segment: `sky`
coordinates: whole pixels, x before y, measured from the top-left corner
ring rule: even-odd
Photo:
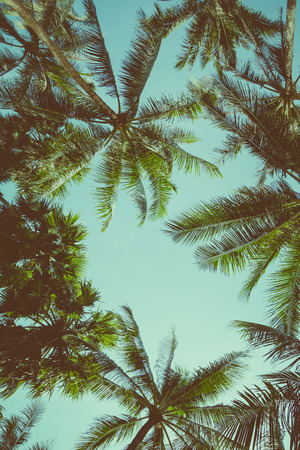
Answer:
[[[84,183],[69,189],[69,195],[64,201],[65,210],[79,213],[82,221],[88,228],[87,248],[88,264],[86,275],[101,292],[102,309],[118,311],[120,305],[127,304],[132,308],[151,362],[155,362],[160,341],[174,328],[179,343],[175,356],[175,362],[189,370],[206,365],[229,351],[246,348],[238,335],[229,325],[232,320],[265,322],[265,284],[261,282],[248,303],[238,301],[238,294],[246,274],[227,277],[219,273],[200,272],[193,259],[193,248],[176,244],[163,232],[165,220],[149,221],[139,228],[135,209],[128,194],[120,193],[114,218],[108,229],[103,233],[95,211],[94,182],[92,174]],[[52,440],[54,450],[71,450],[81,433],[86,431],[94,418],[102,414],[117,414],[122,412],[114,403],[99,402],[91,396],[74,402],[55,393],[49,401],[43,418],[33,433],[34,440]],[[221,195],[227,195],[243,185],[254,185],[258,163],[243,152],[241,157],[221,167],[222,179],[212,179],[205,175],[197,178],[192,175],[174,174],[174,180],[179,192],[170,202],[166,220],[175,218],[182,212],[199,202]],[[142,7],[149,14],[153,9],[153,2],[149,0],[96,0],[96,5],[100,22],[115,73],[117,73],[134,32],[137,8]],[[202,72],[198,64],[191,70],[175,71],[174,66],[183,31],[179,30],[163,43],[162,49],[145,90],[145,96],[158,96],[162,93],[181,93],[189,79],[210,75],[208,71]],[[200,119],[191,126],[196,133],[200,141],[185,149],[213,162],[216,157],[212,149],[221,145],[224,135],[204,119]],[[259,381],[257,375],[267,370],[258,356],[249,361],[250,366],[237,388]],[[278,18],[278,8],[286,5],[284,0],[248,1],[247,5],[257,9],[261,8],[272,18]],[[22,390],[3,403],[8,413],[18,413],[29,400]],[[9,186],[3,189],[8,199],[13,191]],[[124,444],[105,448],[112,449],[124,448]],[[219,399],[228,402],[233,394]]]

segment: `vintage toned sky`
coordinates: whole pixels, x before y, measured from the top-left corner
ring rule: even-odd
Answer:
[[[117,310],[119,306],[126,303],[132,308],[151,361],[155,361],[160,340],[174,327],[179,343],[175,359],[179,365],[192,369],[212,361],[228,351],[241,349],[243,345],[238,336],[228,325],[233,319],[264,322],[264,284],[256,289],[249,303],[240,302],[237,297],[245,274],[228,278],[218,273],[200,272],[194,262],[191,248],[175,245],[163,231],[164,221],[149,221],[141,228],[137,227],[136,212],[127,194],[120,194],[114,220],[103,234],[96,216],[93,177],[89,177],[83,184],[71,188],[69,197],[64,202],[66,211],[78,212],[90,232],[87,240],[88,264],[86,275],[102,293],[103,309]],[[100,403],[91,396],[75,403],[56,394],[50,400],[44,418],[33,432],[34,440],[53,440],[53,449],[58,450],[71,450],[80,433],[86,430],[94,417],[101,414],[117,414],[121,411],[113,404]],[[253,185],[257,163],[245,154],[221,168],[223,179],[211,179],[204,175],[197,179],[192,175],[176,174],[174,179],[179,191],[170,203],[168,217],[173,218],[183,211],[198,202],[219,195],[228,194],[243,185]],[[125,56],[130,40],[133,36],[137,8],[141,7],[150,13],[153,7],[153,0],[96,0],[96,5],[106,44],[111,56],[114,69],[117,74],[121,59]],[[164,43],[145,92],[145,96],[181,92],[189,79],[209,75],[208,71],[202,74],[198,65],[191,71],[185,70],[180,72],[173,69],[183,30],[179,30]],[[201,119],[192,126],[201,140],[187,150],[211,161],[215,158],[212,150],[221,144],[223,136],[205,120]],[[261,8],[272,18],[278,17],[280,6],[285,7],[285,0],[247,0],[247,4],[257,9]],[[23,392],[19,392],[3,403],[8,412],[18,412],[27,402]],[[239,387],[254,381],[254,373],[262,373],[261,361],[252,359],[251,367]],[[112,444],[111,449],[124,448]],[[227,401],[228,397],[219,400]]]

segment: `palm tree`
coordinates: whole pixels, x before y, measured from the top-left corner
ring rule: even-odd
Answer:
[[[238,321],[233,321],[234,325],[250,345],[250,348],[268,348],[265,357],[275,363],[280,363],[279,371],[269,374],[263,374],[263,386],[256,386],[241,393],[241,399],[233,402],[223,423],[220,428],[220,435],[233,440],[235,444],[249,448],[268,448],[285,449],[284,441],[288,444],[291,450],[299,449],[300,429],[300,397],[299,393],[300,379],[299,372],[300,364],[300,343],[297,332],[286,332],[284,325],[273,327],[262,324]],[[227,448],[225,441],[223,447]]]
[[[63,214],[61,209],[45,201],[29,202],[22,198],[18,198],[16,203],[11,205],[3,200],[0,214],[1,218],[0,277],[1,294],[0,317],[0,333],[1,337],[0,352],[1,367],[0,382],[3,396],[11,395],[21,384],[26,384],[36,396],[43,391],[51,392],[57,385],[66,393],[75,397],[83,392],[85,388],[83,381],[96,363],[94,356],[99,348],[113,346],[117,337],[116,323],[112,313],[104,313],[94,307],[99,305],[100,295],[90,282],[81,280],[84,258],[82,239],[87,231],[77,221],[76,216]]]
[[[176,67],[183,68],[187,63],[192,67],[198,58],[203,68],[210,61],[214,62],[219,71],[228,65],[235,67],[237,58],[236,47],[240,45],[247,48],[253,42],[253,37],[272,36],[279,30],[279,22],[269,20],[265,15],[243,5],[240,0],[183,0],[181,4],[167,8],[162,8],[156,5],[156,11],[151,17],[142,17],[142,24],[145,28],[155,25],[163,29],[164,37],[166,37],[176,28],[189,20],[182,46],[181,53],[178,57]]]
[[[41,403],[33,402],[22,410],[21,414],[17,415],[13,415],[7,418],[1,419],[0,424],[0,442],[2,450],[11,450],[24,447],[30,437],[32,429],[40,419],[45,409]],[[38,444],[36,443],[29,447],[25,447],[29,450],[49,450],[51,447],[47,444]]]
[[[129,307],[125,306],[120,321],[121,340],[119,350],[121,362],[120,366],[104,355],[99,355],[99,376],[90,382],[91,389],[99,399],[116,399],[119,404],[127,409],[129,414],[118,416],[104,416],[96,420],[91,428],[82,438],[76,449],[81,449],[107,447],[111,442],[126,439],[131,441],[126,448],[132,450],[138,448],[201,448],[214,449],[213,439],[217,434],[214,430],[214,421],[220,422],[223,412],[223,405],[208,406],[223,392],[230,387],[241,372],[243,354],[232,352],[203,368],[199,368],[191,373],[178,367],[171,368],[177,343],[174,333],[163,341],[155,367],[157,375],[156,380],[150,367],[148,357],[145,351],[136,322]]]
[[[221,155],[221,161],[235,157],[242,149],[246,149],[262,163],[259,175],[259,184],[263,184],[268,176],[278,176],[280,181],[271,183],[270,187],[240,188],[230,198],[221,197],[195,207],[167,225],[168,231],[176,242],[195,244],[201,240],[208,241],[196,249],[196,257],[200,267],[213,270],[220,269],[226,273],[243,269],[250,265],[250,276],[243,288],[242,295],[249,299],[251,291],[276,258],[280,265],[274,274],[269,294],[269,306],[272,311],[274,327],[282,320],[288,332],[299,328],[299,195],[283,179],[290,176],[294,181],[300,182],[299,136],[299,108],[296,101],[299,96],[297,89],[297,80],[289,82],[291,56],[287,49],[292,46],[292,42],[287,42],[287,31],[282,27],[281,39],[278,45],[269,44],[259,37],[254,37],[256,64],[250,61],[243,66],[231,67],[227,66],[227,72],[213,78],[209,81],[194,83],[190,87],[192,95],[201,103],[212,122],[228,133],[222,149],[217,150]]]
[[[111,109],[98,95],[95,89],[81,77],[32,14],[18,1],[7,0],[3,2],[17,11],[63,66],[69,75],[77,82],[84,92],[72,90],[72,101],[76,110],[72,117],[83,122],[89,135],[98,138],[98,151],[106,149],[98,169],[97,181],[99,185],[96,191],[99,199],[98,212],[103,221],[103,228],[107,227],[111,220],[117,198],[118,188],[120,184],[131,193],[139,210],[140,224],[144,221],[148,211],[151,218],[163,217],[170,196],[176,189],[171,180],[172,164],[187,172],[194,170],[198,175],[201,169],[206,171],[211,175],[219,175],[217,167],[198,157],[186,152],[181,148],[181,144],[194,142],[196,136],[175,126],[168,127],[164,124],[182,118],[195,119],[199,113],[198,103],[183,95],[176,99],[170,96],[165,95],[158,99],[149,98],[144,104],[140,104],[141,96],[158,54],[162,38],[162,32],[154,28],[146,30],[139,29],[131,51],[129,51],[121,69],[120,84],[116,80],[106,48],[94,5],[91,0],[84,0],[86,16],[86,30],[91,42],[86,48],[86,55],[89,60],[88,68],[94,75],[95,82],[98,87],[106,89],[107,94],[117,101],[117,112]],[[65,170],[64,161],[52,161],[53,174],[57,173],[56,179],[51,183],[45,182],[45,174],[42,170],[32,171],[30,178],[30,190],[34,186],[35,194],[53,193],[70,177],[86,166],[96,152],[87,156],[83,148],[80,163],[76,161]],[[146,194],[147,188],[152,196],[152,202],[148,208]],[[24,193],[29,190],[22,186]]]

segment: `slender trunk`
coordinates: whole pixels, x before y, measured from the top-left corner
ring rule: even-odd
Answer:
[[[128,446],[126,449],[127,450],[135,450],[140,443],[142,443],[143,439],[144,439],[148,432],[152,427],[154,424],[152,419],[151,421],[150,417],[148,420],[142,427],[138,432],[132,441]]]
[[[59,48],[53,41],[44,29],[35,18],[31,12],[24,6],[20,0],[2,0],[2,3],[9,5],[12,9],[18,13],[19,15],[34,32],[38,37],[44,43],[55,58],[57,59],[67,72],[79,85],[99,107],[103,109],[104,113],[108,115],[111,119],[116,119],[117,117],[116,113],[99,97],[93,89],[78,73]]]
[[[286,21],[286,84],[285,86],[287,95],[289,95],[291,91],[292,85],[292,73],[293,53],[294,33],[295,29],[295,25],[296,5],[297,0],[287,0]]]

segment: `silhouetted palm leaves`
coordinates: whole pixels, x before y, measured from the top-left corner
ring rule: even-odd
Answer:
[[[192,65],[198,60],[203,68],[209,61],[213,61],[218,69],[222,69],[228,64],[234,67],[236,63],[236,48],[241,45],[247,49],[255,37],[270,36],[274,35],[280,29],[280,23],[269,19],[260,12],[247,7],[238,0],[209,0],[205,1],[183,0],[179,5],[163,8],[157,4],[155,13],[149,17],[141,17],[142,26],[146,28],[155,26],[161,28],[164,37],[168,36],[175,28],[189,21],[176,67],[182,68],[187,64]]]
[[[119,184],[130,192],[138,208],[140,223],[144,222],[148,209],[152,218],[164,216],[167,203],[175,187],[171,180],[172,164],[188,172],[194,170],[198,173],[203,170],[212,175],[219,175],[217,167],[198,157],[188,153],[181,147],[182,144],[195,142],[195,136],[175,126],[167,126],[175,119],[182,118],[195,119],[199,113],[198,103],[186,96],[175,98],[164,95],[158,100],[151,98],[142,105],[141,96],[158,54],[163,34],[154,28],[146,30],[139,29],[122,65],[119,83],[114,75],[94,6],[91,0],[86,0],[84,4],[86,13],[85,29],[89,42],[85,49],[85,55],[89,61],[88,68],[93,74],[95,85],[105,88],[106,92],[117,101],[117,112],[115,112],[92,90],[93,96],[77,91],[71,86],[72,101],[74,111],[68,117],[81,121],[86,129],[87,139],[92,140],[93,150],[89,152],[83,147],[80,156],[76,150],[77,160],[71,161],[64,158],[55,157],[51,162],[52,170],[48,178],[45,172],[49,150],[45,159],[40,157],[37,166],[30,173],[30,191],[40,195],[52,193],[65,184],[66,180],[88,165],[95,154],[94,147],[97,141],[98,151],[105,149],[97,171],[97,184],[98,212],[103,221],[103,229],[107,226],[111,220],[117,197]],[[66,110],[61,110],[56,103],[56,112],[65,114]],[[147,204],[147,191],[152,198],[150,205]],[[20,186],[26,194],[28,191],[21,180]],[[64,144],[70,139],[67,132]],[[46,114],[42,107],[38,113]],[[40,101],[36,98],[33,103]]]
[[[132,442],[125,448],[131,449],[140,448],[203,448],[212,449],[214,440],[219,434],[214,428],[215,423],[220,421],[224,413],[223,405],[209,406],[220,394],[230,387],[242,369],[242,353],[229,353],[206,367],[201,367],[190,373],[178,367],[171,368],[177,343],[173,334],[163,341],[155,367],[157,378],[152,371],[140,335],[138,327],[129,308],[123,306],[123,312],[120,318],[121,336],[119,351],[120,366],[104,355],[99,357],[99,377],[91,382],[92,390],[99,399],[115,399],[129,414],[118,416],[106,416],[96,419],[92,427],[81,440],[78,449],[97,448],[125,439]]]
[[[11,415],[10,417],[6,417],[0,420],[0,444],[2,450],[9,450],[16,449],[26,444],[30,436],[33,426],[34,428],[44,412],[44,406],[37,402],[33,402],[22,410],[21,414],[15,415]],[[36,443],[29,447],[28,450],[48,450],[53,447],[46,444],[40,444]]]

